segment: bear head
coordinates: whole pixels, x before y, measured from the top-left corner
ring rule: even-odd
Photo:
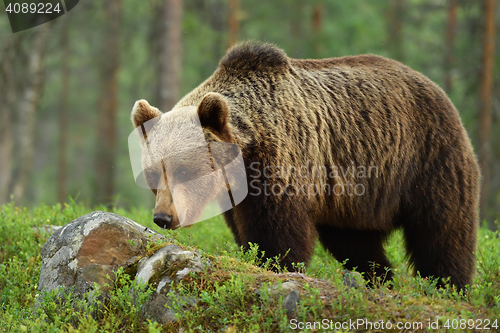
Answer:
[[[148,186],[157,198],[154,213],[154,222],[163,229],[174,229],[197,222],[207,203],[215,201],[222,211],[230,209],[243,194],[236,191],[242,186],[236,185],[245,178],[242,159],[237,159],[239,152],[238,146],[231,142],[232,136],[228,121],[229,113],[228,106],[223,96],[217,93],[207,93],[198,105],[179,108],[163,113],[144,100],[137,101],[133,107],[131,119],[140,138],[142,151],[141,163],[144,177]]]

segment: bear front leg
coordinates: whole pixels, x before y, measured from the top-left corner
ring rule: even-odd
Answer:
[[[255,197],[248,196],[244,201],[234,209],[234,215],[237,228],[240,232],[241,242],[246,251],[249,247],[249,242],[258,244],[260,251],[264,251],[263,263],[269,258],[280,257],[279,263],[281,267],[287,270],[294,270],[292,263],[308,263],[313,253],[314,241],[316,236],[314,227],[311,219],[304,213],[308,211],[299,205],[291,203],[286,199],[272,204],[265,202],[264,204]]]

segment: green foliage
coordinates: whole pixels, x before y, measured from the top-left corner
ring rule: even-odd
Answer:
[[[478,250],[477,256],[478,262],[478,276],[476,280],[475,288],[472,288],[474,296],[470,298],[472,302],[479,302],[479,305],[494,308],[492,309],[500,310],[500,258],[499,235],[498,231],[493,232],[484,228],[480,230],[481,245]]]
[[[13,203],[3,205],[0,215],[0,242],[2,246],[0,249],[0,263],[14,255],[24,260],[32,256],[38,255],[41,248],[50,235],[44,225],[63,225],[88,211],[86,208],[75,204],[70,197],[71,204],[64,204],[64,208],[59,204],[52,206],[41,205],[32,209],[15,207]]]
[[[230,324],[247,327],[254,329],[256,323],[265,318],[257,318],[261,320],[256,321],[255,314],[250,311],[252,304],[256,302],[257,295],[248,292],[247,286],[252,285],[256,277],[240,275],[237,276],[231,275],[228,280],[221,282],[215,282],[210,288],[206,288],[199,292],[192,292],[200,287],[196,284],[187,286],[180,284],[175,290],[171,291],[169,296],[174,300],[172,308],[176,313],[176,319],[189,323],[190,328],[214,329],[221,326],[223,327]],[[196,295],[199,299],[199,302],[192,310],[185,311],[189,304],[189,299]]]

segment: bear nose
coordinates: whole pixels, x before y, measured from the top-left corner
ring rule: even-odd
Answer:
[[[163,213],[156,213],[158,214],[154,214],[154,223],[160,227],[160,228],[169,229],[171,226],[172,221],[174,216]]]

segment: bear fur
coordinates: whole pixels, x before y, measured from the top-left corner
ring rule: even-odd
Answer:
[[[316,60],[289,59],[284,52],[272,45],[253,42],[248,42],[233,47],[222,59],[214,74],[178,102],[174,109],[186,106],[196,106],[206,141],[236,143],[241,149],[246,169],[249,194],[241,203],[223,215],[238,245],[248,248],[248,242],[257,243],[268,259],[280,255],[283,267],[292,268],[292,263],[310,261],[316,237],[332,255],[349,269],[356,269],[369,277],[373,274],[391,279],[390,264],[384,252],[383,243],[393,230],[402,228],[409,262],[422,277],[450,278],[449,283],[461,288],[471,283],[475,270],[476,235],[478,223],[479,169],[471,143],[457,111],[442,89],[423,75],[396,61],[373,55],[364,55]],[[155,223],[170,228],[178,227],[176,211],[168,188],[152,191],[156,194]],[[137,102],[132,113],[133,125],[137,127],[162,113],[143,100]],[[182,134],[173,127],[169,131],[171,141]],[[200,193],[209,193],[211,188],[200,188]]]

